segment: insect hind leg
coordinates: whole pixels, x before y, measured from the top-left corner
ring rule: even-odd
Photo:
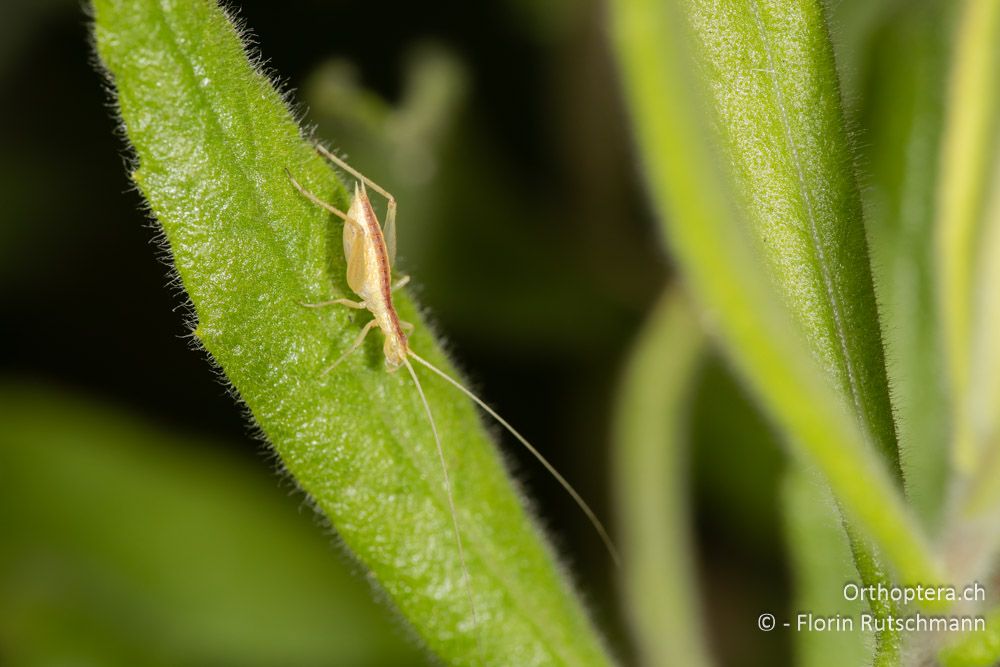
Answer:
[[[363,343],[366,337],[373,327],[377,322],[374,318],[365,325],[365,326],[352,344],[338,359],[325,369],[319,375],[324,376],[328,374],[332,371],[349,356],[355,352]]]

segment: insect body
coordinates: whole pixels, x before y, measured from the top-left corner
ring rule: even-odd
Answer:
[[[585,501],[536,448],[488,405],[459,382],[411,350],[406,334],[413,326],[400,320],[392,300],[392,292],[408,282],[407,276],[392,284],[391,269],[395,259],[395,227],[396,203],[393,196],[349,165],[343,160],[317,144],[316,148],[323,156],[355,177],[356,185],[349,209],[346,213],[323,201],[304,187],[285,169],[289,178],[299,193],[344,221],[343,244],[347,265],[347,283],[361,301],[343,298],[307,305],[311,307],[338,305],[370,311],[374,318],[366,324],[348,350],[322,372],[328,373],[360,347],[373,327],[379,327],[385,338],[383,349],[387,368],[391,373],[404,366],[414,382],[431,426],[441,465],[457,544],[475,622],[475,606],[447,467],[440,439],[430,407],[410,360],[415,361],[451,384],[468,397],[513,435],[537,459],[571,496],[588,518],[604,542],[615,563],[619,562],[618,555],[604,527]],[[386,224],[382,229],[367,194],[367,186],[387,199]]]
[[[347,281],[352,290],[362,298],[361,302],[374,316],[373,321],[385,335],[384,352],[388,368],[393,372],[405,363],[409,350],[406,336],[392,301],[391,269],[388,248],[381,229],[363,185],[356,185],[353,200],[347,215],[347,220],[356,220],[358,224],[348,223],[344,229],[344,248],[348,263]]]

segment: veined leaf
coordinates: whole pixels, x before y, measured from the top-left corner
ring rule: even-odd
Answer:
[[[320,373],[357,337],[366,316],[340,309],[311,310],[301,304],[349,294],[336,219],[299,196],[283,173],[286,166],[310,189],[344,209],[347,203],[344,188],[303,139],[279,94],[248,59],[235,28],[215,4],[207,0],[94,0],[97,48],[116,88],[122,120],[139,162],[134,176],[166,236],[176,269],[197,315],[196,336],[226,374],[288,470],[335,527],[343,541],[433,651],[449,664],[544,665],[604,665],[608,661],[599,639],[512,486],[472,406],[443,381],[419,370],[437,421],[450,471],[475,603],[470,602],[431,429],[410,377],[386,373],[375,334],[364,349],[325,377]],[[418,325],[410,343],[419,354],[449,369],[408,297],[399,295],[400,316]]]
[[[896,477],[901,477],[896,439],[859,196],[853,175],[839,95],[839,88],[821,5],[812,1],[790,2],[709,3],[693,0],[682,3],[698,68],[707,78],[720,148],[733,179],[736,197],[787,308],[801,325],[809,345],[854,412],[867,441],[875,445]],[[883,574],[879,559],[864,535],[850,534],[858,568],[865,583],[875,584]],[[898,644],[894,637],[880,637],[880,645],[887,648]]]
[[[802,325],[809,342],[830,377],[835,380],[890,467],[898,472],[898,455],[859,193],[855,181],[839,95],[839,86],[821,4],[813,0],[728,2],[685,1],[697,62],[711,92],[721,151],[731,169],[740,207],[790,311]]]
[[[706,78],[715,127],[715,137],[745,221],[791,316],[801,327],[808,345],[858,421],[866,447],[874,445],[894,476],[901,482],[900,464],[858,188],[855,183],[836,74],[822,6],[811,0],[792,2],[706,2],[692,0],[681,2],[698,71]],[[846,523],[860,577],[867,584],[878,584],[885,575],[876,547]],[[881,649],[892,652],[899,642],[889,630],[878,638]]]
[[[668,238],[686,278],[739,371],[788,435],[789,442],[816,464],[851,519],[857,521],[896,570],[902,581],[937,580],[937,565],[920,530],[859,420],[853,404],[846,405],[839,387],[833,387],[827,369],[821,369],[777,295],[752,246],[743,223],[730,204],[735,199],[720,174],[702,122],[704,109],[693,101],[701,95],[686,78],[691,60],[683,13],[688,3],[651,0],[617,0],[613,5],[616,45],[651,192]],[[860,313],[850,314],[866,329],[879,324]],[[876,377],[873,385],[861,391],[862,403],[879,381]],[[801,178],[794,172],[775,174],[775,178]],[[874,356],[863,356],[858,362],[871,366]],[[749,27],[759,31],[756,21]]]
[[[902,478],[859,192],[855,182],[840,98],[840,90],[822,5],[814,0],[728,2],[684,1],[698,70],[706,77],[721,155],[730,172],[741,211],[757,242],[756,246],[794,319],[801,325],[812,351],[854,412],[861,427],[897,478]],[[879,583],[879,559],[863,536],[855,534],[847,524],[857,565],[866,584]],[[895,646],[895,639],[881,638],[882,646]]]

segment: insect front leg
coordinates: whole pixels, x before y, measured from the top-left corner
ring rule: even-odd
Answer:
[[[403,287],[409,283],[412,278],[408,275],[403,275],[393,284],[391,288],[393,292]]]

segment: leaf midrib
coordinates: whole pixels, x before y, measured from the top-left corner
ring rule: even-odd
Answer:
[[[799,193],[804,205],[809,227],[809,236],[833,319],[834,330],[839,346],[849,391],[857,414],[863,421],[866,431],[873,433],[869,415],[865,407],[853,361],[851,357],[840,304],[835,292],[828,265],[818,232],[818,226],[801,159],[793,134],[784,95],[776,74],[773,50],[760,14],[758,0],[750,0],[750,7],[760,39],[768,60],[766,74],[772,85],[786,142],[791,154],[791,161],[795,169]]]

